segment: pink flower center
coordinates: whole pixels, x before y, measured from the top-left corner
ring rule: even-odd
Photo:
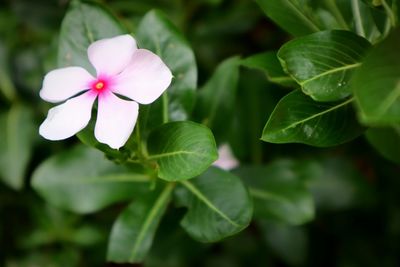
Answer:
[[[90,87],[92,92],[98,94],[103,93],[110,90],[110,88],[112,85],[112,79],[111,79],[107,77],[98,77],[98,78],[90,83]]]

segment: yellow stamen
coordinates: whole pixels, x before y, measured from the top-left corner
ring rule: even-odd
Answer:
[[[96,82],[95,88],[100,90],[101,89],[104,87],[104,83],[102,82],[98,82],[97,84]]]

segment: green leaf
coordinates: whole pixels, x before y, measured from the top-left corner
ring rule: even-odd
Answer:
[[[93,2],[79,1],[72,1],[71,5],[64,18],[61,27],[59,40],[58,63],[59,67],[72,66],[80,66],[90,71],[94,74],[94,67],[88,62],[87,50],[88,46],[93,42],[100,39],[107,38],[127,33],[126,31],[110,12],[105,9],[102,5]]]
[[[239,71],[239,64],[240,60],[237,56],[226,60],[219,65],[212,76],[201,89],[198,94],[198,97],[196,105],[197,117],[200,120],[211,129],[218,139],[224,139],[231,124],[232,113],[234,112]]]
[[[360,119],[367,124],[388,124],[400,122],[400,54],[398,51],[400,40],[400,28],[393,32],[390,36],[372,50],[365,59],[362,66],[357,70],[352,81],[352,86],[355,95],[357,106],[359,110]]]
[[[253,209],[250,197],[246,189],[239,178],[228,172],[212,167],[195,179],[188,181],[181,181],[181,186],[177,188],[176,195],[178,204],[185,206],[189,209],[181,221],[181,226],[186,230],[191,237],[201,242],[215,242],[227,237],[235,234],[245,228],[250,223]]]
[[[169,183],[160,193],[159,190],[151,192],[136,200],[121,213],[115,222],[112,229],[108,248],[107,259],[109,261],[121,263],[135,263],[142,262],[147,254],[151,246],[156,230],[170,200],[171,193],[175,184]]]
[[[300,3],[296,0],[256,0],[268,17],[269,17],[282,28],[286,31],[295,36],[300,36],[320,31],[321,29],[320,27],[312,16],[312,12],[309,8],[308,3]]]
[[[371,128],[366,131],[366,135],[367,139],[372,146],[383,156],[388,159],[396,163],[400,164],[400,126],[393,125],[393,127],[379,128]]]
[[[169,119],[174,120],[186,120],[194,107],[195,94],[195,90],[197,86],[197,69],[194,54],[189,45],[177,28],[159,11],[150,11],[142,19],[137,29],[136,36],[139,46],[142,48],[148,49],[159,55],[171,70],[174,76],[171,86],[166,90],[167,99],[168,103],[168,111]],[[151,110],[150,119],[158,120],[158,123],[153,123],[156,125],[161,123],[161,114],[163,102],[161,97],[157,102],[151,105]]]
[[[188,121],[174,122],[164,124],[149,134],[148,145],[149,159],[157,161],[158,167],[158,176],[168,181],[178,181],[192,178],[204,172],[218,157],[215,141],[212,133],[206,126]]]
[[[149,177],[134,170],[131,170],[125,167],[116,165],[112,162],[105,159],[103,153],[84,146],[78,146],[73,149],[51,157],[42,163],[35,171],[33,175],[32,184],[33,188],[44,198],[53,205],[79,213],[89,213],[94,212],[116,202],[133,198],[137,194],[147,192],[148,188]]]
[[[247,58],[242,60],[241,64],[246,67],[260,70],[264,72],[270,82],[278,84],[287,87],[291,87],[296,84],[294,80],[285,73],[277,57],[277,53],[274,51],[270,51],[262,53],[253,55]]]
[[[14,104],[6,116],[1,116],[0,119],[0,143],[0,177],[9,186],[17,190],[23,187],[27,166],[31,157],[33,144],[37,134],[35,131],[36,125],[35,127],[32,114],[32,110],[21,104]]]
[[[241,166],[235,171],[246,183],[249,187],[250,193],[254,201],[254,214],[256,218],[271,220],[294,225],[302,224],[311,221],[315,216],[313,197],[303,181],[299,167],[294,161],[281,160],[272,163],[266,166]]]
[[[293,40],[287,43],[279,50],[278,55],[283,67],[301,86],[304,93],[311,96],[315,101],[333,101],[345,98],[352,93],[349,82],[354,70],[361,65],[361,61],[370,46],[369,42],[365,39],[347,31],[341,31],[336,30],[320,32]]]
[[[316,102],[298,90],[290,93],[282,98],[271,115],[263,131],[261,140],[273,143],[302,143],[319,147],[326,147],[338,145],[349,141],[357,137],[362,134],[364,128],[358,124],[357,119],[351,106],[352,98],[342,102],[326,103]]]

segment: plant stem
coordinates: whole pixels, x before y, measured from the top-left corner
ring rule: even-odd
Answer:
[[[164,92],[162,96],[163,112],[163,123],[167,123],[169,120],[169,108],[168,97],[167,92]]]
[[[394,27],[396,26],[396,19],[392,9],[391,8],[387,3],[386,0],[382,0],[382,4],[384,8],[391,23],[391,26]]]
[[[338,7],[335,0],[326,0],[326,4],[327,4],[330,10],[331,10],[335,17],[341,27],[346,30],[350,30],[350,29],[345,20],[342,14],[342,13]]]
[[[363,37],[367,36],[365,34],[365,32],[363,26],[362,19],[360,11],[359,0],[351,0],[352,9],[355,21],[356,33]]]

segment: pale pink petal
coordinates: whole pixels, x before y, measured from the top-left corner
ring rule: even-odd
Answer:
[[[89,84],[94,78],[84,69],[80,67],[67,67],[65,68],[57,69],[49,72],[44,78],[43,85],[40,91],[40,97],[46,101],[55,103],[56,102],[64,101],[69,98],[84,90],[89,89]]]
[[[235,168],[239,165],[238,161],[234,156],[229,145],[225,144],[222,144],[218,149],[219,158],[213,163],[213,165],[225,170],[231,170]]]
[[[132,61],[128,67],[118,76],[113,91],[124,96],[125,96],[142,104],[148,104],[154,101],[167,89],[170,84],[172,79],[172,75],[170,70],[160,58],[160,57],[149,51],[144,49],[139,49],[135,51]]]
[[[86,92],[86,93],[68,100],[68,101],[60,105],[56,106],[49,110],[47,117],[40,127],[39,130],[40,135],[49,140],[60,140],[68,138],[79,132],[81,130],[87,125],[91,117],[91,112],[93,103],[96,97],[96,95],[90,92]]]
[[[95,68],[97,72],[97,76],[102,75],[106,75],[110,76],[119,74],[129,63],[131,59],[134,52],[137,48],[136,42],[132,36],[127,34],[111,38],[102,39],[95,42],[90,45],[88,49],[88,56],[90,61]]]
[[[135,126],[138,114],[139,105],[133,101],[122,100],[111,93],[107,93],[99,95],[97,120],[95,127],[95,136],[98,141],[106,144],[114,149],[118,149],[124,145],[130,136]]]

